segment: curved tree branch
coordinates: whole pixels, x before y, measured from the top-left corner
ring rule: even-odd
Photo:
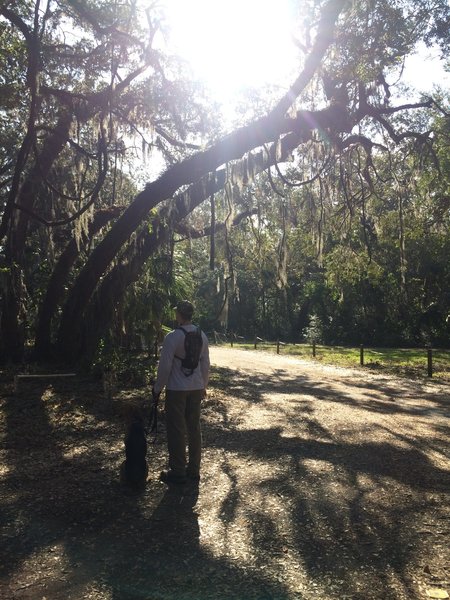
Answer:
[[[27,130],[21,145],[17,156],[10,190],[0,225],[0,243],[6,235],[20,191],[20,184],[23,172],[35,139],[35,127],[40,99],[39,94],[39,74],[40,52],[39,32],[37,15],[39,8],[39,1],[35,7],[34,30],[30,30],[20,17],[5,7],[0,8],[0,13],[12,23],[17,26],[25,38],[28,57],[27,80],[30,90],[30,105],[28,117]]]
[[[48,180],[45,174],[42,173],[42,181],[56,194],[61,198],[81,203],[86,202],[83,206],[71,216],[64,219],[53,221],[48,221],[35,212],[18,204],[14,204],[18,210],[22,210],[31,217],[47,227],[52,227],[66,225],[74,221],[84,214],[96,201],[105,181],[108,170],[108,157],[104,132],[99,138],[98,144],[99,148],[97,157],[98,165],[98,173],[96,182],[92,190],[83,197],[71,197],[64,194],[55,188]],[[37,162],[39,167],[39,158]]]
[[[198,153],[171,167],[157,179],[148,185],[135,199],[94,250],[80,273],[63,310],[59,339],[61,351],[70,349],[72,340],[76,338],[83,314],[99,280],[127,240],[146,218],[150,211],[161,202],[171,197],[178,189],[202,179],[208,172],[217,174],[216,169],[227,162],[239,159],[252,150],[277,139],[283,134],[289,134],[282,137],[281,143],[285,145],[287,140],[296,140],[291,150],[310,139],[314,130],[337,132],[345,132],[352,129],[354,116],[336,104],[320,111],[299,111],[295,119],[272,117],[264,117],[248,125],[238,129],[203,152]],[[268,164],[274,164],[276,153],[274,148],[272,155]],[[373,112],[373,107],[368,107],[367,116]],[[363,118],[359,109],[358,117]]]
[[[268,115],[270,117],[277,117],[284,116],[310,81],[319,67],[334,37],[334,30],[337,19],[347,3],[347,0],[329,0],[323,9],[319,23],[317,35],[311,50],[306,58],[303,69],[299,76],[286,93]]]
[[[212,227],[210,226],[201,229],[197,229],[181,222],[174,226],[174,231],[185,237],[175,240],[177,244],[190,239],[198,239],[209,236],[211,235]],[[244,219],[257,213],[257,208],[253,208],[243,211],[234,217],[232,223],[232,227],[234,227],[241,223]],[[224,230],[226,226],[225,221],[215,225],[214,232],[216,233]]]
[[[222,168],[208,175],[203,179],[193,184],[184,192],[176,196],[171,204],[164,206],[156,217],[152,219],[151,226],[142,228],[134,244],[128,248],[118,263],[103,279],[90,310],[90,316],[82,322],[87,323],[93,318],[98,328],[97,334],[101,335],[103,330],[111,321],[113,310],[124,292],[130,284],[137,280],[146,261],[154,251],[169,240],[175,226],[207,198],[225,187],[228,177],[226,169]],[[310,131],[302,132],[292,132],[284,137],[267,152],[263,150],[249,156],[243,161],[245,170],[251,171],[252,175],[261,173],[277,160],[285,160],[298,145],[309,138]],[[69,329],[70,323],[66,321],[65,326],[61,323],[58,343],[60,352],[68,360],[76,360],[80,352],[87,351],[80,337],[82,323],[78,324],[70,333]],[[72,336],[69,345],[67,346],[64,334]],[[66,318],[67,313],[65,308],[62,319]],[[71,297],[75,296],[72,288]]]

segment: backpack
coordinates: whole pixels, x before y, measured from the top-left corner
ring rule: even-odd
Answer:
[[[187,331],[181,326],[177,328],[182,330],[185,336],[184,345],[185,355],[184,359],[175,355],[175,357],[181,361],[181,367],[185,376],[191,376],[199,363],[203,342],[201,330],[197,326],[195,331]]]

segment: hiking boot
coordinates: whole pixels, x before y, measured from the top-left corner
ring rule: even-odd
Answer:
[[[159,479],[163,482],[167,484],[184,484],[188,481],[185,475],[178,475],[174,473],[171,471],[164,471],[160,473]]]

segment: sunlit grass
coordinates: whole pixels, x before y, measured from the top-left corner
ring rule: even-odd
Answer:
[[[363,360],[364,368],[389,372],[410,377],[428,377],[428,357],[426,348],[407,349],[389,348],[364,348]],[[313,354],[312,344],[280,344],[278,352],[282,355],[290,355],[334,365],[349,367],[360,366],[361,355],[359,347],[330,346],[320,345],[315,345],[315,358]],[[433,378],[446,380],[450,380],[450,351],[433,349],[432,356]],[[277,353],[277,343],[257,342],[256,349],[258,350]],[[233,343],[234,347],[251,350],[255,349],[254,343]]]

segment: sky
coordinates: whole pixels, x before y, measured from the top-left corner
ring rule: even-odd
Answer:
[[[433,86],[440,85],[450,89],[450,73],[444,70],[444,62],[441,60],[438,49],[427,49],[424,44],[420,44],[415,54],[407,57],[405,65],[405,70],[403,78],[404,82],[414,86],[418,90],[422,92],[428,92],[432,90]]]
[[[275,84],[291,80],[292,64],[285,59],[296,51],[293,39],[290,31],[293,20],[291,12],[292,7],[289,0],[278,0],[274,11],[274,0],[227,0],[226,9],[220,8],[220,4],[212,0],[166,0],[172,29],[172,39],[176,49],[190,64],[196,76],[203,80],[218,98],[224,100],[233,98],[239,90],[248,87],[261,87],[269,83]]]
[[[172,29],[173,41],[176,45],[176,49],[190,64],[195,76],[204,81],[211,91],[213,96],[226,105],[233,104],[240,91],[248,87],[263,87],[267,84],[278,85],[285,90],[298,74],[293,71],[294,66],[287,57],[295,56],[298,51],[295,45],[292,27],[295,21],[290,0],[277,0],[274,11],[274,0],[227,0],[226,9],[221,8],[216,0],[165,0]],[[422,92],[430,92],[435,84],[447,85],[450,89],[450,75],[444,71],[444,64],[439,58],[438,51],[430,51],[421,45],[417,54],[406,59],[402,81],[415,87]]]

